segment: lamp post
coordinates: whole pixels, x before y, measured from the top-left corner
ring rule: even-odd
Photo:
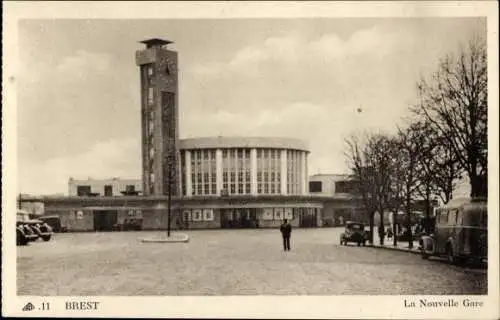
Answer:
[[[174,159],[172,148],[172,139],[169,139],[169,147],[167,161],[168,161],[167,166],[167,180],[168,186],[167,211],[167,237],[170,237],[171,221],[171,207],[172,185],[172,178],[173,170],[172,170]]]
[[[168,182],[168,187],[167,214],[167,237],[170,237],[170,229],[171,221],[170,217],[171,213],[171,172],[170,164],[167,166],[169,167]]]

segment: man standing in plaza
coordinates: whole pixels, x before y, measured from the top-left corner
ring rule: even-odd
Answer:
[[[284,219],[284,221],[282,225],[281,223],[280,229],[281,235],[282,233],[283,241],[284,251],[290,251],[290,240],[292,229],[292,227],[290,223],[288,223],[287,219]]]

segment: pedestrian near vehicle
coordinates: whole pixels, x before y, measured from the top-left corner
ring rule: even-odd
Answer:
[[[387,237],[388,239],[392,239],[393,235],[393,232],[391,226],[388,226],[386,231]]]
[[[291,237],[292,227],[290,223],[288,223],[287,219],[284,219],[284,221],[282,225],[281,223],[280,229],[281,235],[282,233],[284,251],[290,251],[290,239]]]

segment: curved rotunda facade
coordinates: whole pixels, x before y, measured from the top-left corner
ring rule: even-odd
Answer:
[[[203,138],[185,139],[180,141],[181,177],[182,196],[204,196],[208,195],[219,196],[242,195],[304,195],[308,193],[307,157],[309,152],[305,143],[301,140],[285,138],[219,137],[214,138]]]

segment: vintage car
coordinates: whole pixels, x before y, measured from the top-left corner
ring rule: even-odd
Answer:
[[[38,236],[40,238],[44,241],[49,241],[51,238],[53,234],[53,229],[46,223],[40,220],[34,219],[33,219],[23,222],[30,227]]]
[[[36,233],[29,225],[23,222],[17,220],[16,225],[16,244],[19,245],[27,245],[29,242],[37,240],[39,236]]]
[[[357,243],[358,247],[362,244],[365,245],[368,239],[368,235],[365,229],[364,224],[359,222],[347,221],[345,225],[345,231],[341,234],[340,239],[340,245],[346,245],[350,242]]]
[[[118,223],[113,225],[112,228],[113,231],[138,231],[142,230],[143,219],[139,218],[127,218],[125,219],[124,219],[123,223]]]
[[[59,216],[55,215],[49,215],[45,216],[46,215],[39,217],[40,220],[48,224],[52,229],[54,233],[62,232],[66,232],[67,228],[66,227],[62,225],[61,219]]]
[[[487,261],[488,244],[487,241],[487,203],[485,199],[467,199],[448,204],[436,210],[436,223],[434,233],[428,236],[422,237],[421,248],[422,258],[427,259],[431,256],[438,256],[445,257],[450,264],[470,262],[481,264]]]
[[[32,241],[36,241],[39,237],[45,241],[49,241],[53,234],[52,229],[48,224],[40,220],[32,219],[30,218],[30,214],[24,210],[18,208],[17,212],[16,231],[16,245],[26,245]]]

